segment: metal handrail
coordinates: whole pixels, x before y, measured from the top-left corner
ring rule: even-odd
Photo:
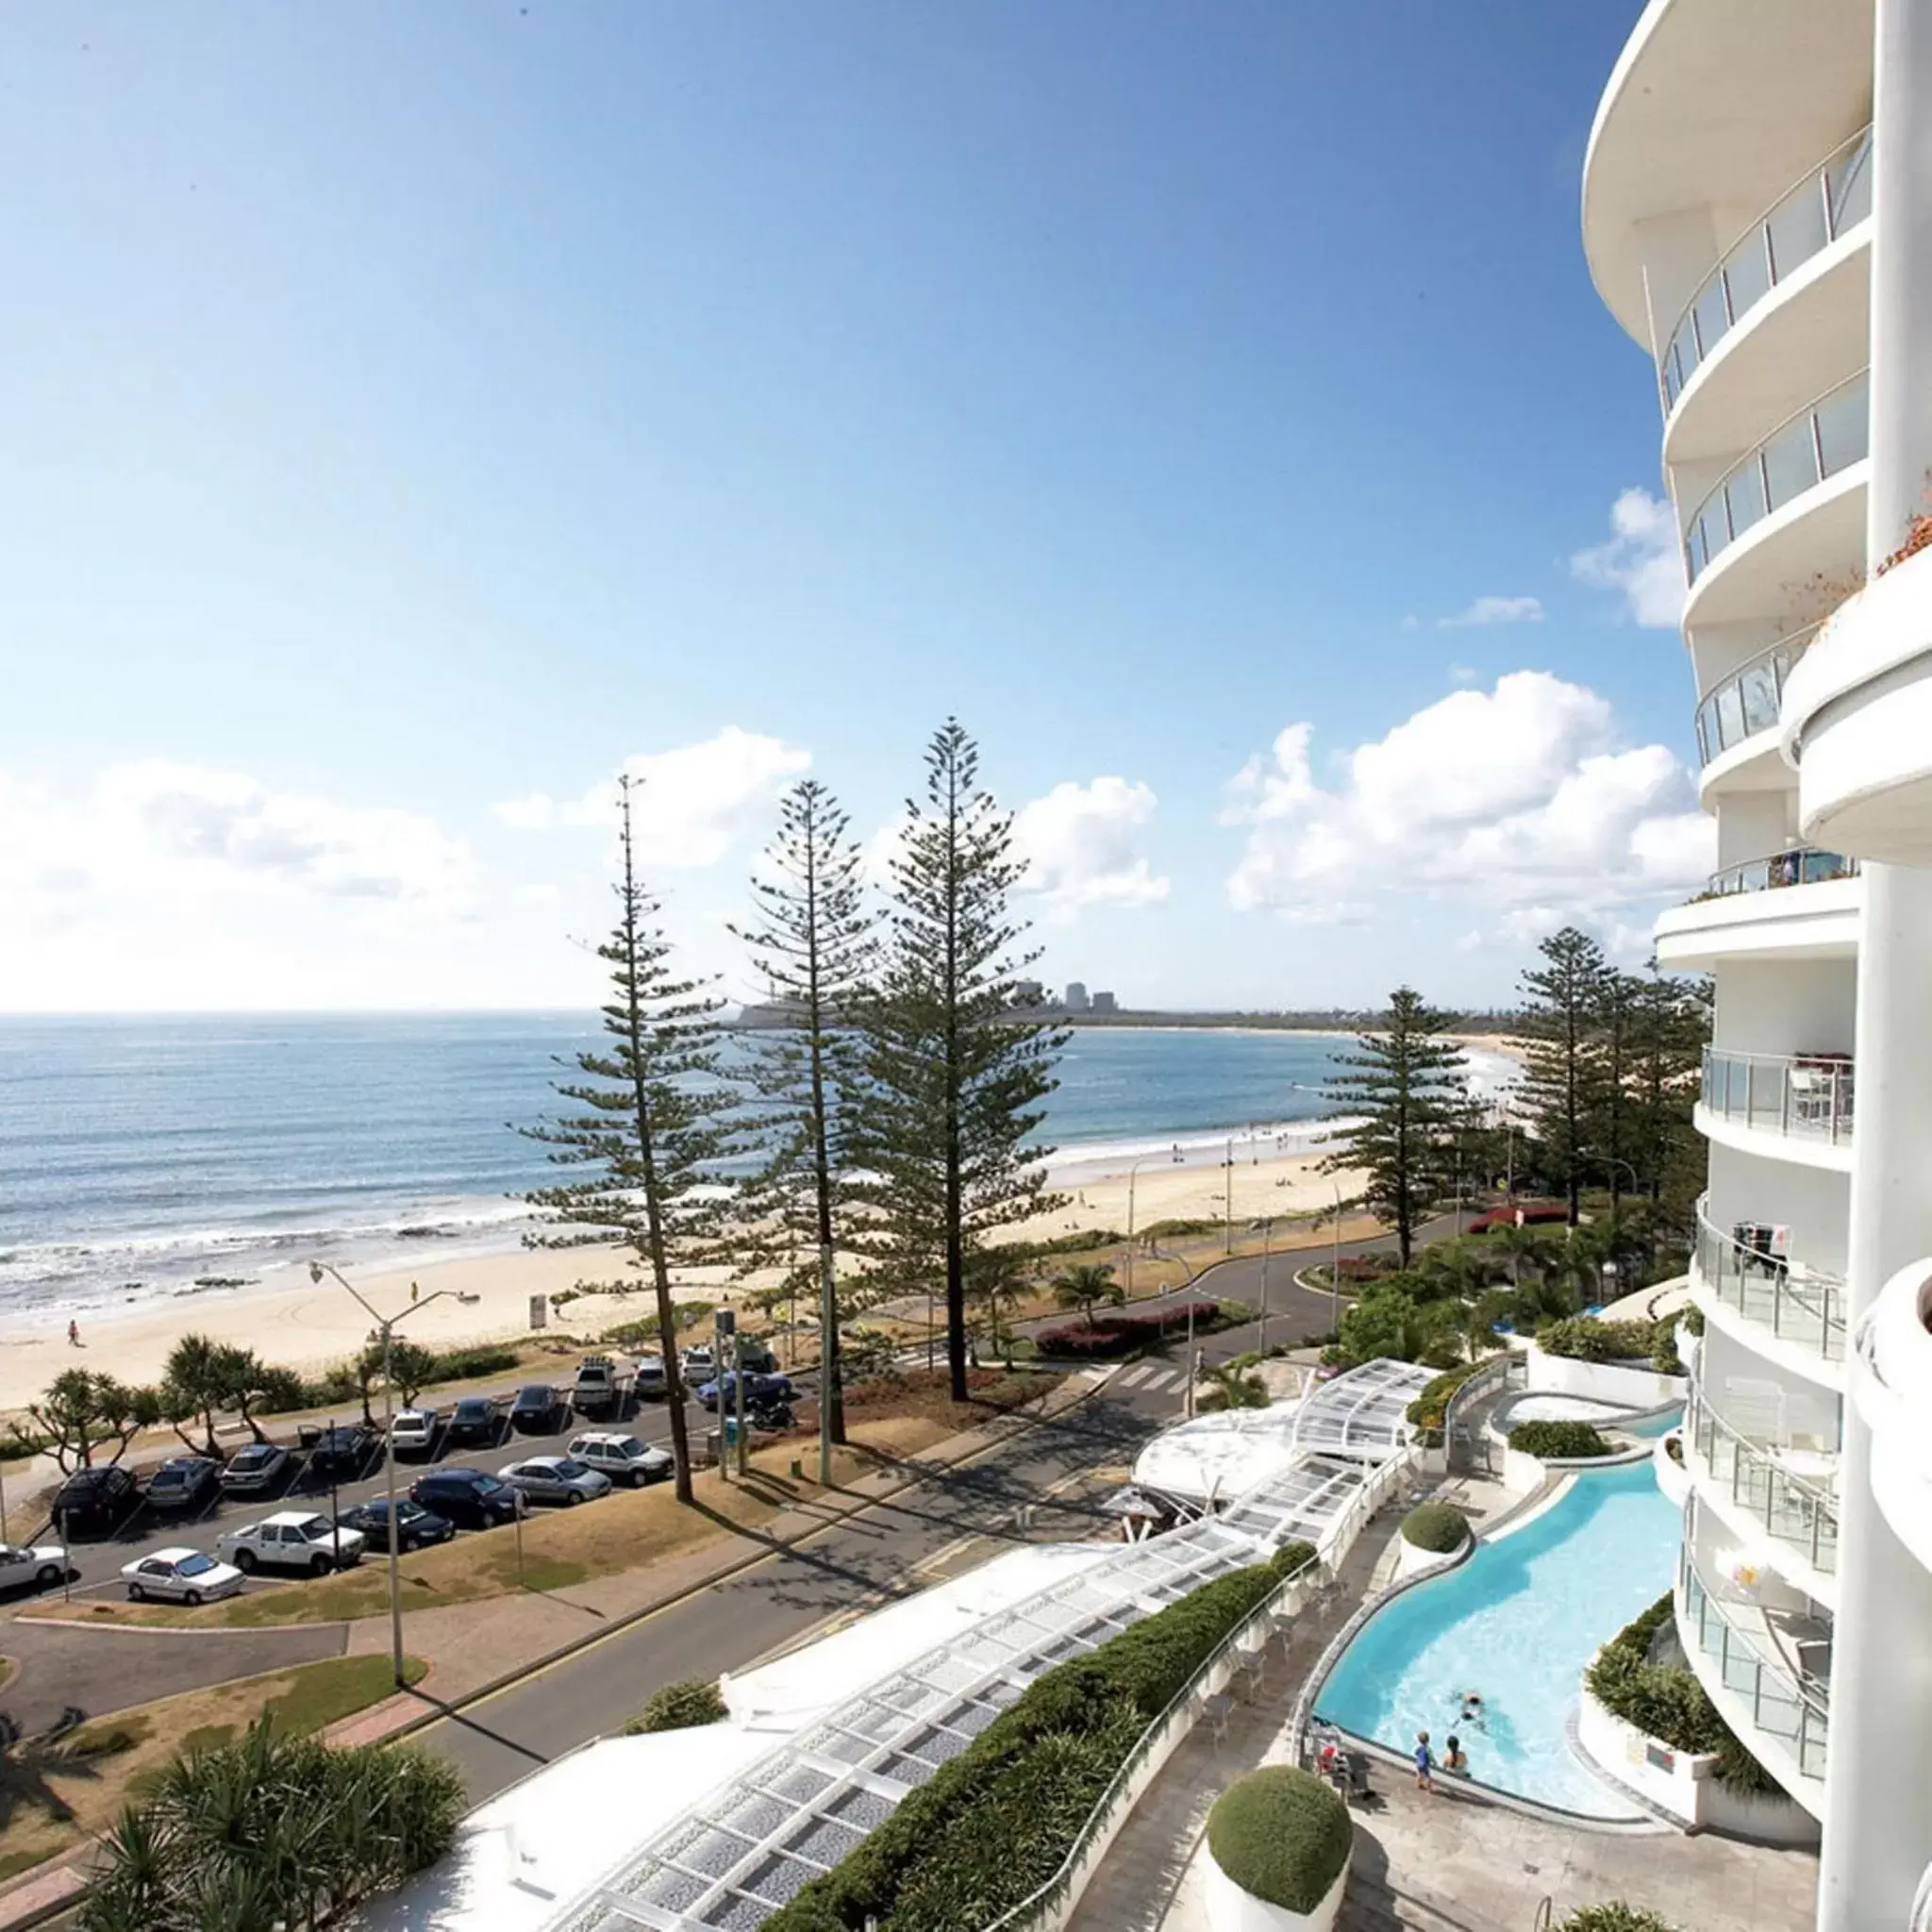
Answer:
[[[1787,845],[1776,852],[1733,864],[1709,874],[1705,897],[1721,897],[1838,880],[1859,875],[1861,862],[1857,858],[1803,843]]]
[[[1835,1571],[1838,1532],[1837,1500],[1826,1487],[1791,1473],[1776,1461],[1764,1444],[1752,1439],[1720,1414],[1700,1384],[1694,1384],[1683,1423],[1684,1436],[1715,1486],[1727,1480],[1731,1501],[1751,1513],[1771,1538],[1805,1557],[1814,1569],[1828,1574]],[[1726,1479],[1716,1456],[1719,1437],[1730,1444],[1733,1464]],[[1801,1534],[1779,1526],[1781,1503],[1804,1526]]]
[[[1710,563],[1753,525],[1865,457],[1869,450],[1869,368],[1853,375],[1792,412],[1731,468],[1704,497],[1685,524],[1684,549],[1689,582],[1694,584]],[[1835,431],[1840,411],[1850,421],[1856,405],[1857,448],[1826,448],[1825,419],[1829,412]],[[1788,462],[1799,463],[1799,474],[1790,478],[1784,474]]]
[[[1824,1139],[1836,1145],[1852,1139],[1855,1096],[1854,1065],[1848,1056],[1776,1056],[1705,1047],[1703,1058],[1702,1106],[1719,1117],[1788,1136]]]
[[[1707,764],[1733,746],[1777,725],[1784,683],[1790,670],[1822,627],[1822,622],[1808,625],[1775,641],[1701,693],[1693,721],[1702,764]],[[1738,693],[1735,708],[1740,728],[1734,735],[1725,731],[1725,699],[1734,689]],[[1768,708],[1756,700],[1769,697]]]
[[[1868,164],[1872,129],[1870,124],[1804,173],[1721,252],[1718,264],[1696,288],[1681,310],[1657,360],[1663,411],[1667,420],[1694,371],[1739,321],[1785,278],[1870,214],[1873,174]],[[1806,238],[1787,234],[1781,248],[1776,223],[1814,185],[1820,190],[1818,239],[1808,247],[1796,245]],[[1752,293],[1754,276],[1732,272],[1744,261],[1743,250],[1755,241],[1758,244],[1760,283]],[[1838,162],[1846,160],[1840,184],[1851,183],[1851,191],[1835,203],[1831,176]],[[1707,341],[1703,306],[1714,288],[1719,297]]]
[[[1819,1354],[1827,1360],[1842,1360],[1845,1349],[1844,1279],[1826,1271],[1800,1267],[1743,1243],[1708,1219],[1707,1195],[1698,1201],[1696,1262],[1699,1278],[1720,1300],[1781,1339],[1802,1339],[1816,1345]],[[1769,1320],[1760,1310],[1766,1297],[1770,1303]]]

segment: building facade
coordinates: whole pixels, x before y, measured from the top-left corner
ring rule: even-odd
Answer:
[[[1819,1925],[1832,1932],[1913,1925],[1932,1847],[1932,549],[1918,553],[1932,487],[1932,6],[1925,0],[1650,0],[1600,103],[1584,173],[1583,239],[1598,292],[1656,366],[1663,471],[1682,542],[1702,803],[1716,820],[1718,869],[1703,894],[1659,920],[1655,941],[1663,963],[1713,974],[1716,1009],[1697,1119],[1710,1150],[1690,1282],[1705,1322],[1682,1445],[1690,1480],[1676,1593],[1677,1628],[1689,1661],[1735,1731],[1823,1830]]]

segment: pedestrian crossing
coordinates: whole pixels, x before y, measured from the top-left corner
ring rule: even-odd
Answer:
[[[1178,1390],[1186,1386],[1186,1374],[1183,1369],[1155,1362],[1144,1362],[1125,1371],[1116,1381],[1116,1388],[1143,1390],[1151,1392]]]

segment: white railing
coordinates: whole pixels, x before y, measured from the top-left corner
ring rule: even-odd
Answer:
[[[1507,1350],[1478,1369],[1452,1392],[1444,1411],[1443,1434],[1445,1457],[1451,1470],[1466,1468],[1474,1458],[1472,1453],[1477,1443],[1486,1441],[1479,1432],[1469,1429],[1466,1417],[1479,1404],[1508,1384],[1513,1371],[1519,1366],[1518,1358]]]
[[[1821,627],[1815,623],[1776,641],[1714,685],[1700,700],[1694,719],[1701,764],[1706,764],[1750,738],[1777,727],[1784,682]]]
[[[1871,128],[1855,135],[1807,174],[1739,238],[1688,302],[1657,361],[1662,405],[1667,418],[1693,372],[1740,319],[1784,279],[1872,212]]]
[[[1712,1115],[1754,1128],[1841,1145],[1852,1139],[1855,1097],[1854,1066],[1849,1055],[1777,1056],[1705,1048],[1701,1103]]]
[[[1724,1231],[1708,1219],[1706,1201],[1699,1201],[1697,1212],[1696,1263],[1699,1281],[1707,1291],[1750,1322],[1832,1362],[1843,1361],[1846,1352],[1845,1284],[1840,1276],[1799,1267],[1770,1250],[1771,1228],[1762,1228],[1763,1244],[1741,1238],[1738,1230]]]
[[[1835,1498],[1823,1483],[1796,1474],[1778,1458],[1777,1445],[1751,1438],[1719,1414],[1701,1387],[1694,1386],[1683,1424],[1684,1443],[1701,1464],[1704,1486],[1723,1492],[1772,1538],[1823,1574],[1835,1574],[1839,1534]]]
[[[1712,561],[1758,522],[1867,456],[1869,441],[1869,371],[1861,371],[1796,412],[1738,463],[1706,497],[1687,524],[1684,545],[1689,580],[1693,584]]]
[[[1860,870],[1859,859],[1803,844],[1784,847],[1778,852],[1731,865],[1709,875],[1705,897],[1721,897],[1838,880],[1857,875]]]

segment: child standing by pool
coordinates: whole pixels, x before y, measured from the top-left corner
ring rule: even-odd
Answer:
[[[1418,1790],[1432,1793],[1435,1789],[1432,1775],[1434,1760],[1430,1747],[1428,1731],[1423,1730],[1417,1733],[1416,1746],[1413,1755]]]

